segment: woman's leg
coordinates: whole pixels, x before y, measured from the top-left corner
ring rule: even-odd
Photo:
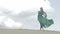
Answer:
[[[40,30],[44,30],[44,28],[42,27],[44,27],[42,23],[40,23]]]

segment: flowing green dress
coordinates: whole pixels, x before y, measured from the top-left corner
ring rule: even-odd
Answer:
[[[48,19],[42,16],[42,14],[39,10],[38,13],[38,20],[41,26],[46,28],[53,24],[54,23],[52,19]]]

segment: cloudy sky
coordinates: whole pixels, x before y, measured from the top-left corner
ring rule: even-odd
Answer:
[[[40,26],[40,25],[37,19],[37,12],[38,12],[40,7],[42,6],[44,10],[47,14],[48,15],[48,19],[53,19],[54,20],[54,24],[49,27],[50,28],[44,28],[47,30],[51,30],[60,31],[60,24],[59,26],[60,22],[59,24],[60,17],[59,19],[60,15],[59,17],[60,12],[59,14],[60,9],[59,11],[60,8],[59,5],[60,7],[59,2],[60,0],[53,0],[55,1],[51,0],[0,0],[0,29],[28,29],[39,30]]]

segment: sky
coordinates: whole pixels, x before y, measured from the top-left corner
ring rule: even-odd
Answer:
[[[60,0],[54,0],[56,1],[50,0],[0,0],[0,29],[28,29],[39,30],[40,29],[40,25],[37,19],[37,15],[40,8],[41,7],[43,7],[44,11],[47,13],[48,17],[48,19],[53,19],[54,20],[54,24],[49,27],[50,28],[45,28],[45,30],[51,30],[56,31],[60,31],[60,27],[59,23],[60,25],[59,20],[60,20],[59,16],[60,18],[59,13],[60,15],[59,10],[60,12],[59,8],[60,10],[59,5],[60,7],[59,2]]]
[[[49,0],[51,3],[53,8],[55,8],[54,13],[54,14],[55,26],[54,24],[55,28],[54,26],[55,30],[60,31],[60,24],[59,26],[60,22],[59,24],[60,20],[59,22],[60,18],[59,19],[60,15],[60,9],[59,11],[60,7],[59,8],[60,4],[59,6],[60,1],[59,3],[60,0],[54,0],[56,1],[50,0]]]

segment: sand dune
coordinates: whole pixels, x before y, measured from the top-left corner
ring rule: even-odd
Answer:
[[[45,30],[47,31],[39,30],[33,30],[21,29],[16,30],[18,29],[1,29],[0,32],[0,34],[60,34],[60,32],[54,31],[49,31]]]

